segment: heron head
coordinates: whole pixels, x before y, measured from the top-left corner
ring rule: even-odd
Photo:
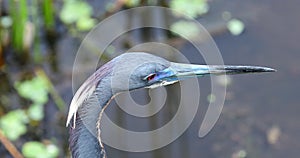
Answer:
[[[267,67],[249,66],[237,66],[215,65],[201,65],[177,63],[168,61],[162,58],[148,53],[137,52],[135,53],[125,53],[115,58],[101,67],[82,84],[73,97],[70,107],[67,123],[66,125],[68,125],[73,115],[75,115],[79,106],[83,104],[86,99],[93,94],[96,89],[100,89],[104,90],[111,89],[115,93],[141,88],[154,88],[169,85],[179,81],[194,77],[198,77],[213,74],[215,75],[230,74],[257,73],[258,72],[272,72],[276,70]]]
[[[157,56],[145,53],[127,53],[119,57],[118,62],[115,67],[115,71],[113,71],[112,87],[118,88],[119,91],[136,89],[141,88],[154,88],[169,85],[177,82],[183,80],[193,77],[199,77],[207,75],[241,74],[248,73],[269,72],[276,71],[273,69],[265,67],[253,66],[238,66],[216,65],[203,65],[187,64],[171,62]]]

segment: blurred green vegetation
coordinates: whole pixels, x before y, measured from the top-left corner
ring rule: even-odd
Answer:
[[[192,22],[191,22],[180,20],[180,21],[173,23],[170,28],[173,33],[175,34],[173,35],[179,36],[180,36],[180,35],[190,39],[195,37],[199,32],[198,25],[196,23]],[[186,28],[187,29],[182,29],[182,28]]]
[[[43,112],[43,105],[48,102],[48,98],[49,86],[47,83],[46,79],[41,76],[37,76],[32,79],[21,82],[17,82],[15,83],[15,87],[17,91],[20,96],[29,100],[33,102],[32,103],[29,107],[27,113],[30,119],[37,121],[39,121],[44,117]]]
[[[32,141],[31,142],[27,142],[23,145],[22,152],[25,157],[32,158],[53,158],[58,156],[59,154],[59,150],[55,145],[51,144],[44,144],[40,142]],[[32,152],[33,151],[35,152]]]
[[[10,14],[13,22],[12,29],[12,43],[14,47],[15,48],[19,51],[25,49],[24,43],[24,39],[25,31],[27,23],[28,17],[28,11],[26,1],[20,1],[10,0],[10,8],[11,12]]]
[[[241,21],[237,19],[232,19],[228,22],[227,27],[228,29],[232,35],[239,35],[243,32],[245,27],[242,21]]]
[[[1,129],[8,138],[13,141],[18,139],[19,137],[27,132],[27,128],[25,124],[28,123],[28,118],[24,110],[20,110],[20,109],[18,110],[13,110],[4,115],[0,118],[0,125]]]
[[[196,18],[201,15],[206,14],[209,10],[209,6],[207,2],[207,0],[190,0],[187,4],[187,1],[185,0],[172,0],[170,3],[170,8],[171,8],[179,12],[180,13],[186,13],[184,14],[193,18]]]
[[[93,12],[92,8],[89,4],[84,1],[74,0],[66,0],[64,3],[64,5],[60,13],[60,18],[64,23],[68,25],[75,24],[76,28],[77,29],[81,31],[87,31],[94,27],[96,23],[96,20],[93,18],[91,16]]]

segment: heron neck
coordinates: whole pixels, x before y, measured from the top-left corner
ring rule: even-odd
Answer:
[[[89,157],[106,158],[104,149],[100,143],[100,139],[97,138],[100,130],[97,129],[97,122],[100,120],[99,115],[105,105],[109,102],[113,95],[110,86],[110,81],[103,79],[99,81],[99,83],[94,93],[87,100],[83,105],[81,105],[77,112],[76,123],[76,128],[70,128],[70,140],[69,138],[71,152],[73,158],[84,158]]]

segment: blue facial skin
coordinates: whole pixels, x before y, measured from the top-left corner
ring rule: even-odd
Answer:
[[[180,68],[177,70],[175,70],[171,68],[164,69],[164,70],[158,73],[157,78],[158,78],[165,81],[177,81],[182,80],[193,77],[200,77],[205,75],[209,75],[210,74],[210,70],[209,67],[205,66],[200,66],[202,67],[197,66],[193,67],[194,66],[190,66],[185,68]]]
[[[156,81],[166,81],[168,82],[171,81],[169,82],[173,81],[178,80],[176,76],[174,71],[170,70],[168,67],[167,69],[165,69],[157,73],[154,79]]]
[[[207,68],[195,68],[191,67],[191,68],[184,70],[184,69],[181,71],[177,71],[171,68],[168,68],[156,73],[156,75],[149,83],[159,82],[163,82],[163,81],[167,82],[171,82],[178,81],[193,77],[199,77],[204,75],[209,74],[209,69]]]

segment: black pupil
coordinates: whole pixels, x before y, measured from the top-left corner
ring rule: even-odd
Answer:
[[[147,78],[148,80],[148,81],[153,79],[153,78],[157,75],[153,74],[151,75]]]

